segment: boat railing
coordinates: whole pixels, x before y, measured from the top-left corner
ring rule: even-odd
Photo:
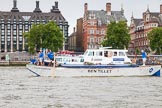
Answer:
[[[101,47],[98,49],[109,49],[113,47],[111,47]]]
[[[148,55],[146,60],[146,64],[162,64],[162,55]],[[128,55],[128,59],[129,58],[132,60],[134,57],[136,60],[136,64],[142,64],[142,56],[140,55]]]

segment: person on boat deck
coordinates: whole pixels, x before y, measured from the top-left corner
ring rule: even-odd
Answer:
[[[44,52],[43,54],[42,50],[40,50],[39,55],[39,59],[40,65],[43,65],[44,57]]]
[[[35,64],[37,64],[37,61],[34,57],[30,59],[30,63],[33,64],[37,65]]]
[[[131,59],[132,63],[132,64],[136,64],[136,57],[133,57],[132,61]]]
[[[143,50],[141,50],[141,53],[143,62],[143,66],[145,66],[147,55],[145,51]]]
[[[53,65],[52,64],[53,59],[54,61],[54,54],[50,49],[48,53],[47,54],[47,55],[51,62],[50,61],[49,66]]]
[[[114,56],[117,56],[117,52],[114,52]]]

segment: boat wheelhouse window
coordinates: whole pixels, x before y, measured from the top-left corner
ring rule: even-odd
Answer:
[[[102,56],[102,51],[96,51],[96,56]]]
[[[100,51],[100,56],[102,56],[102,51]]]
[[[104,56],[107,57],[108,57],[108,51],[104,51]]]
[[[80,58],[80,62],[84,62],[84,61],[83,57],[81,60]]]
[[[56,58],[57,63],[58,62],[62,62],[62,58]]]
[[[89,51],[88,56],[94,56],[94,51]]]
[[[119,56],[125,56],[124,52],[119,52]]]
[[[117,52],[114,52],[114,56],[117,56]]]

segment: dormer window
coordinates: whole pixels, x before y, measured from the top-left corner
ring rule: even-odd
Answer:
[[[94,15],[93,13],[89,15],[89,19],[97,19],[95,17],[95,13]]]
[[[101,26],[102,22],[101,24],[101,20],[98,20],[98,26]]]

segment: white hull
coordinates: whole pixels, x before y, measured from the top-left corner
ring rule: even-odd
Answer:
[[[160,76],[161,66],[162,65],[146,66],[135,67],[123,68],[70,68],[58,67],[54,68],[54,67],[41,66],[37,66],[29,64],[26,65],[26,66],[28,70],[33,73],[37,76],[46,76],[63,77],[91,77],[100,76],[104,77],[113,76]]]

